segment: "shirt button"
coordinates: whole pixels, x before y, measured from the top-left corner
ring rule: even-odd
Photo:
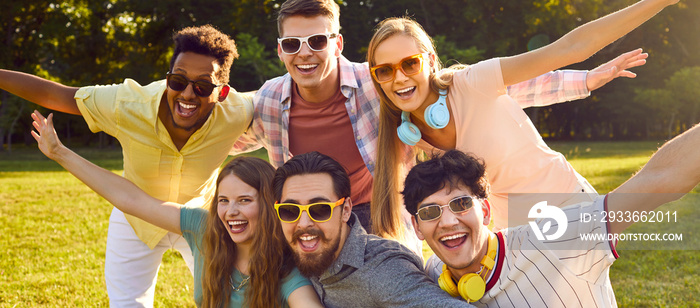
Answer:
[[[360,138],[362,137],[358,135],[356,138],[358,140],[362,139]]]

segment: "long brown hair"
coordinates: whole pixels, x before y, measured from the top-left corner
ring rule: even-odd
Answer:
[[[294,267],[291,250],[287,243],[276,215],[273,208],[274,203],[271,187],[272,180],[275,170],[269,163],[261,159],[253,157],[237,157],[225,166],[221,171],[217,179],[217,195],[220,182],[227,176],[234,175],[258,191],[259,220],[254,228],[249,268],[250,276],[250,281],[245,293],[245,304],[250,307],[281,307],[280,294],[281,282],[291,271]],[[212,201],[204,232],[202,253],[204,257],[204,264],[201,277],[203,294],[202,307],[228,307],[231,291],[230,280],[235,267],[237,255],[237,247],[230,237],[227,230],[221,222],[217,213],[216,196]]]
[[[387,237],[402,237],[402,225],[401,218],[402,207],[400,194],[401,177],[405,174],[404,163],[409,162],[412,157],[406,157],[403,145],[397,136],[396,129],[401,123],[401,110],[394,105],[384,92],[377,81],[373,80],[374,86],[380,98],[379,133],[376,169],[375,168],[371,208],[371,215],[373,232],[380,236]],[[379,45],[390,37],[397,35],[403,35],[412,38],[420,52],[427,52],[435,56],[430,61],[430,68],[429,83],[432,90],[437,92],[441,89],[447,90],[451,84],[454,71],[465,68],[465,65],[456,65],[442,71],[442,64],[437,56],[433,40],[427,34],[420,24],[409,18],[408,17],[384,19],[377,27],[368,47],[367,59],[370,67],[376,66],[375,53]],[[414,149],[410,156],[415,155],[418,150]]]

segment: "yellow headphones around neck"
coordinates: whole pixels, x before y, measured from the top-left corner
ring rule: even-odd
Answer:
[[[447,265],[443,265],[443,271],[438,279],[438,283],[441,288],[453,297],[461,297],[469,302],[477,301],[482,298],[485,292],[486,281],[488,274],[494,267],[498,246],[498,241],[496,235],[492,233],[490,235],[486,254],[481,261],[482,266],[479,272],[466,274],[461,277],[456,286]]]

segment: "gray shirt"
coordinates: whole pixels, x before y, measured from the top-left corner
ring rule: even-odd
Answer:
[[[339,256],[329,268],[319,277],[309,277],[321,300],[326,307],[473,307],[464,301],[452,297],[442,290],[424,274],[420,258],[407,248],[395,241],[384,239],[374,235],[368,235],[357,221],[356,215],[353,213],[348,223],[351,229]]]

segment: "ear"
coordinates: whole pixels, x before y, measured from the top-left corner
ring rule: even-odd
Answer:
[[[415,215],[411,215],[411,221],[417,237],[418,237],[418,239],[422,241],[426,239],[425,238],[421,231],[417,222],[416,217]]]
[[[485,199],[481,201],[482,205],[482,212],[484,216],[484,219],[483,224],[488,226],[490,224],[491,218],[491,213],[490,204],[488,200],[489,199]]]
[[[429,60],[430,68],[432,68],[437,69],[437,58],[436,54],[432,53],[430,53],[429,56]]]
[[[344,46],[343,42],[343,38],[342,34],[338,34],[338,35],[335,41],[336,41],[337,49],[336,47],[335,55],[336,57],[340,57],[342,53]]]
[[[352,208],[352,202],[350,197],[347,197],[345,200],[343,206],[342,204],[343,210],[343,212],[342,219],[344,223],[348,223],[347,222],[351,216]]]
[[[230,86],[228,85],[223,85],[221,89],[219,94],[218,99],[219,102],[223,102],[226,98],[229,93],[230,89]]]

